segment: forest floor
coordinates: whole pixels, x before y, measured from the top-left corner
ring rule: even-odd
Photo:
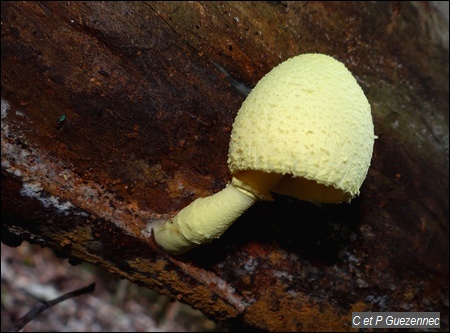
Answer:
[[[2,332],[28,312],[38,300],[52,300],[66,293],[85,287],[94,282],[96,286],[94,292],[81,295],[64,301],[44,311],[24,327],[22,332],[84,332],[88,331],[105,332],[122,332],[126,331],[147,332],[227,332],[224,327],[210,320],[200,312],[186,305],[170,299],[146,288],[140,287],[124,279],[120,279],[97,267],[86,263],[73,266],[65,259],[58,258],[51,250],[24,242],[20,247],[12,248],[1,244],[1,312]]]

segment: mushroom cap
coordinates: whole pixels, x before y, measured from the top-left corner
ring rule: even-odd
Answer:
[[[361,88],[344,64],[327,55],[319,54],[303,54],[289,59],[273,69],[260,80],[243,103],[235,119],[230,142],[228,164],[233,177],[250,184],[264,178],[268,174],[284,175],[271,191],[292,196],[302,200],[332,203],[347,201],[359,194],[359,190],[368,172],[375,138],[370,105]]]

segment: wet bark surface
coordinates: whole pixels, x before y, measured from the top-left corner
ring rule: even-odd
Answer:
[[[449,233],[448,224],[448,45],[441,40],[444,24],[435,10],[424,3],[255,2],[2,2],[1,94],[2,98],[2,242],[14,246],[25,240],[47,246],[74,261],[88,261],[139,284],[192,305],[214,319],[238,327],[275,331],[292,330],[350,330],[353,311],[441,311],[441,330],[448,330]],[[259,202],[243,215],[221,238],[179,257],[170,257],[155,247],[147,229],[198,198],[221,190],[229,180],[227,153],[232,122],[247,92],[270,69],[291,56],[311,52],[326,53],[342,61],[356,77],[371,103],[377,136],[371,168],[359,196],[351,204],[316,206],[279,196],[272,202]]]

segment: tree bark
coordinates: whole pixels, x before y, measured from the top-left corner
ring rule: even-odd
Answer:
[[[448,23],[426,2],[6,2],[2,2],[1,94],[2,98],[2,180],[1,184],[2,242],[14,246],[24,240],[46,246],[73,260],[89,261],[125,278],[196,307],[213,319],[243,328],[273,331],[350,330],[352,311],[441,311],[441,330],[448,331],[449,232],[448,223]],[[270,69],[291,56],[311,52],[326,53],[344,62],[360,83],[371,105],[377,136],[372,164],[359,197],[350,204],[317,207],[280,196],[270,203],[258,203],[234,223],[222,238],[179,257],[171,257],[155,247],[147,229],[158,220],[164,220],[195,199],[221,190],[229,180],[227,153],[231,126],[246,92]]]

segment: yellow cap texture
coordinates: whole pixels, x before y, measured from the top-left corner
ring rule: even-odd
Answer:
[[[232,175],[238,178],[241,172],[250,170],[287,175],[272,191],[287,194],[309,201],[338,202],[347,201],[357,195],[369,168],[375,138],[370,106],[362,90],[353,76],[342,63],[329,56],[321,54],[303,54],[287,60],[273,69],[260,80],[244,102],[235,119],[230,142],[228,162]]]

